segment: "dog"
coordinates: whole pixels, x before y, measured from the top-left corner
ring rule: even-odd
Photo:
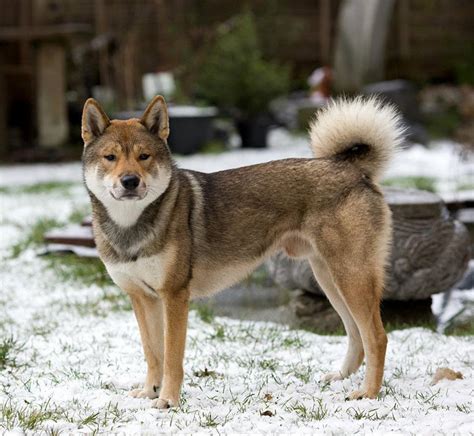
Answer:
[[[366,372],[362,387],[349,395],[349,399],[376,398],[382,385],[387,340],[380,314],[380,303],[384,282],[384,274],[391,242],[391,213],[377,184],[393,154],[403,139],[403,129],[398,111],[375,98],[344,99],[333,101],[320,111],[309,132],[314,158],[285,159],[207,174],[178,168],[174,162],[167,144],[169,121],[164,97],[155,96],[140,119],[110,120],[96,100],[87,99],[82,115],[83,161],[83,177],[92,203],[94,236],[99,254],[114,282],[129,295],[137,319],[147,365],[146,379],[143,388],[131,390],[132,397],[153,399],[152,406],[160,409],[178,406],[182,381],[189,302],[192,297],[207,296],[240,281],[272,254],[282,249],[291,257],[307,259],[319,284],[342,319],[348,338],[348,350],[340,370],[323,376],[324,381],[340,380],[357,371],[366,356]]]

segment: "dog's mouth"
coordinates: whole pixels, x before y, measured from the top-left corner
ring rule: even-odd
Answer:
[[[111,196],[116,200],[119,201],[136,201],[141,200],[146,197],[147,193],[145,192],[144,194],[140,195],[139,193],[135,192],[125,192],[118,195],[117,195],[112,191],[110,191]]]

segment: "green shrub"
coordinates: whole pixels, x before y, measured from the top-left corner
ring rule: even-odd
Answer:
[[[210,47],[197,80],[197,95],[224,109],[237,109],[241,117],[247,117],[267,111],[268,103],[274,98],[286,92],[289,86],[289,72],[287,68],[273,62],[264,60],[257,35],[255,20],[251,12],[246,12],[232,19],[232,23],[222,27],[214,44]]]

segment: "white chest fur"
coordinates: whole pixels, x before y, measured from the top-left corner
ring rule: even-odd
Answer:
[[[106,264],[107,271],[113,280],[120,288],[129,293],[133,293],[140,290],[150,296],[158,296],[165,283],[169,262],[169,253],[164,252],[150,257],[139,258],[134,262]]]

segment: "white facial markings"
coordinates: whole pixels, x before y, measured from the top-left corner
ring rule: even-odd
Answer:
[[[170,182],[171,176],[171,170],[162,166],[158,170],[158,175],[154,177],[148,174],[145,181],[146,187],[146,193],[142,199],[131,200],[123,201],[115,199],[112,194],[114,191],[114,182],[110,176],[100,177],[99,172],[98,164],[94,168],[86,168],[84,175],[87,187],[98,199],[103,204],[112,220],[121,227],[129,227],[135,224],[145,208],[165,192]]]

